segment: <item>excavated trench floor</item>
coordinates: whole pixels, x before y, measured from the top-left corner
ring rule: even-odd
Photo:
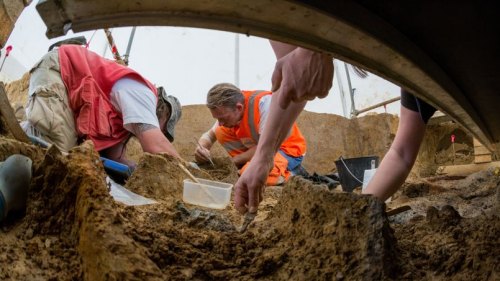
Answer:
[[[145,154],[125,187],[159,203],[145,206],[126,206],[115,201],[109,194],[105,173],[97,155],[90,143],[85,143],[64,156],[55,149],[46,150],[4,138],[0,138],[0,161],[16,152],[33,158],[33,171],[26,211],[11,214],[0,226],[0,280],[310,280],[498,280],[500,270],[499,215],[500,177],[498,171],[485,171],[463,178],[436,177],[407,183],[387,206],[373,197],[332,190],[296,177],[284,186],[268,188],[258,216],[245,233],[239,233],[237,229],[241,222],[232,205],[220,211],[185,204],[182,200],[182,183],[184,175],[173,158],[166,156]],[[238,175],[227,159],[216,158],[216,168],[204,167],[201,172],[192,170],[196,176],[234,183]],[[385,209],[410,204],[412,210],[388,218]]]

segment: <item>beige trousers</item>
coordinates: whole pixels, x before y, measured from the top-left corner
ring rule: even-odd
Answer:
[[[67,91],[60,74],[59,57],[57,49],[46,54],[31,70],[28,102],[26,106],[26,113],[27,121],[23,128],[27,134],[37,136],[54,145],[62,151],[67,152],[72,148],[77,145],[77,133],[75,127],[75,122],[73,113],[69,105]]]

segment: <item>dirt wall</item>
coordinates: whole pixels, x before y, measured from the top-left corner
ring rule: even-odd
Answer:
[[[308,171],[323,174],[329,173],[336,169],[334,163],[341,155],[345,158],[375,155],[382,159],[394,139],[398,124],[398,116],[387,114],[368,115],[352,119],[348,119],[337,115],[316,113],[304,111],[299,117],[297,122],[307,142],[307,153],[303,164]],[[472,137],[458,125],[451,122],[437,125],[429,125],[417,161],[412,171],[412,176],[425,176],[433,174],[439,165],[464,164],[473,162],[473,156]],[[174,145],[182,157],[189,161],[194,160],[193,154],[197,144],[195,140],[211,127],[215,121],[205,105],[189,105],[183,107],[183,115],[176,128]],[[24,113],[22,105],[26,104],[29,81],[29,72],[20,79],[9,84],[5,87],[9,98],[19,120],[23,118]],[[129,142],[127,156],[138,163],[142,155],[142,148],[136,139],[132,138]],[[217,142],[212,149],[213,156],[219,158],[227,157],[227,154]],[[457,136],[454,149],[452,148],[450,139],[451,133]]]
[[[367,156],[377,156],[381,160],[389,148],[395,136],[399,120],[397,116],[389,114],[380,114],[363,116],[358,118],[350,119],[331,114],[322,114],[305,111],[298,117],[298,124],[307,142],[307,153],[303,163],[305,168],[309,171],[324,174],[336,169],[334,163],[341,155],[345,158]],[[429,126],[420,149],[417,161],[412,171],[412,176],[424,176],[433,175],[439,165],[463,164],[472,163],[473,157],[472,137],[457,124],[449,122],[447,123]],[[176,138],[174,145],[183,157],[194,161],[193,154],[196,147],[195,139],[213,125],[214,121],[208,109],[202,105],[183,106],[183,117],[176,128]],[[220,158],[227,155],[220,145],[216,144],[212,150],[213,154]],[[452,134],[456,135],[455,146],[453,149],[450,138]],[[135,143],[135,150],[131,154],[140,153],[140,147]]]
[[[0,156],[21,153],[33,158],[34,170],[25,213],[11,215],[0,226],[0,278],[6,280],[333,280],[496,280],[500,271],[498,260],[500,247],[497,237],[500,230],[498,215],[500,188],[500,171],[484,171],[466,178],[435,178],[416,185],[405,186],[395,203],[410,204],[413,213],[408,219],[388,218],[385,212],[386,205],[373,197],[335,191],[296,177],[282,187],[267,189],[258,216],[244,234],[237,231],[241,222],[232,204],[224,210],[213,210],[182,203],[182,182],[185,177],[176,160],[169,156],[144,154],[134,175],[125,185],[128,189],[156,200],[157,204],[142,206],[126,206],[113,200],[104,179],[105,173],[96,153],[89,141],[73,150],[65,157],[54,148],[46,150],[7,139],[0,139]]]
[[[350,120],[337,115],[327,114],[321,114],[304,111],[299,117],[298,122],[299,127],[306,139],[307,145],[307,153],[304,159],[304,166],[309,172],[328,173],[335,169],[334,161],[341,155],[346,158],[372,155],[376,155],[382,158],[394,138],[398,120],[396,116],[387,114],[375,115]],[[214,121],[208,109],[202,105],[183,106],[183,117],[176,128],[176,139],[173,144],[184,158],[193,160],[193,154],[196,147],[195,138],[198,138],[213,125]],[[215,155],[221,157],[227,155],[218,143],[212,150]]]
[[[11,262],[12,266],[0,266],[0,276],[5,279],[26,280],[155,280],[219,279],[235,280],[303,278],[351,276],[365,280],[378,279],[394,271],[387,260],[394,260],[394,238],[385,218],[383,204],[372,197],[341,193],[333,193],[321,186],[313,186],[310,182],[296,178],[284,187],[281,202],[269,212],[269,220],[262,220],[245,233],[236,232],[239,221],[232,208],[218,211],[186,205],[181,201],[183,174],[173,157],[145,154],[132,178],[125,184],[128,189],[157,200],[157,204],[129,208],[114,201],[108,193],[103,168],[91,144],[87,142],[64,156],[54,148],[47,151],[34,147],[35,153],[31,156],[35,165],[25,214],[14,218],[5,225],[0,235],[0,259]],[[25,152],[32,148],[14,141],[12,145]],[[15,147],[4,146],[5,154],[10,154]],[[353,212],[336,212],[340,209],[349,209]],[[304,201],[303,194],[310,194]]]

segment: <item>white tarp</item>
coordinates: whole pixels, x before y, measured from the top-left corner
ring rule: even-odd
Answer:
[[[110,195],[117,201],[129,206],[135,206],[153,204],[157,203],[156,201],[142,196],[134,193],[125,188],[121,185],[115,182],[110,178],[106,176],[106,181],[110,187]]]

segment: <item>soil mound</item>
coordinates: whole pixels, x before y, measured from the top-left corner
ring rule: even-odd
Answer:
[[[71,151],[68,157],[62,156],[55,148],[47,151],[35,170],[26,213],[19,224],[2,235],[9,237],[16,233],[21,243],[3,244],[4,253],[16,253],[8,256],[26,255],[23,270],[7,267],[2,269],[3,277],[19,279],[45,278],[98,280],[105,278],[125,280],[133,279],[152,280],[216,279],[293,278],[311,278],[318,275],[326,277],[351,275],[348,270],[360,264],[359,276],[381,277],[383,273],[385,256],[392,253],[383,250],[393,243],[386,241],[383,234],[391,232],[384,217],[383,205],[374,198],[349,194],[334,194],[322,187],[316,187],[298,178],[284,187],[283,202],[269,214],[271,219],[243,234],[236,231],[237,222],[232,221],[225,215],[228,211],[212,211],[183,204],[180,200],[182,173],[175,159],[166,156],[146,154],[126,186],[132,190],[158,200],[157,204],[138,207],[127,207],[113,201],[108,192],[104,171],[90,142]],[[340,208],[357,208],[353,213],[339,212]],[[310,263],[304,264],[300,256],[311,257]],[[303,200],[303,193],[311,193],[307,200]],[[319,251],[318,245],[323,245],[327,251]],[[296,206],[293,210],[285,206]]]
[[[414,280],[429,276],[435,279],[468,279],[478,275],[483,281],[498,275],[498,217],[498,194],[500,178],[493,172],[485,172],[465,178],[453,180],[453,185],[460,188],[462,184],[470,187],[461,193],[442,184],[450,181],[433,180],[432,184],[442,188],[431,188],[410,200],[425,199],[410,205],[416,209],[434,195],[436,208],[414,215],[404,223],[386,218],[384,203],[369,196],[335,192],[296,177],[283,187],[268,188],[258,217],[244,234],[236,231],[241,223],[232,206],[219,211],[202,208],[182,203],[181,196],[183,174],[175,159],[167,156],[145,154],[126,187],[142,195],[155,199],[157,204],[132,207],[115,202],[109,193],[102,164],[89,141],[64,156],[55,149],[46,150],[7,139],[0,139],[0,148],[5,156],[15,153],[28,154],[34,161],[34,172],[25,214],[18,214],[3,222],[0,237],[1,260],[0,277],[13,280],[209,280],[217,279],[230,280],[293,280],[326,279],[351,280]],[[468,213],[468,209],[476,209],[482,203],[481,212]],[[448,202],[441,206],[437,202]],[[441,207],[450,204],[454,207]]]
[[[283,189],[283,194],[267,220],[258,227],[257,232],[263,236],[259,239],[267,242],[265,257],[268,259],[256,264],[272,274],[272,279],[285,280],[341,280],[345,278],[349,280],[379,280],[393,276],[397,273],[397,269],[393,266],[397,256],[395,249],[396,242],[385,215],[385,207],[383,203],[370,196],[362,196],[351,193],[330,192],[326,186],[312,185],[310,182],[295,176]]]
[[[416,280],[421,279],[444,280],[494,280],[498,279],[500,271],[499,259],[500,253],[498,238],[500,227],[498,212],[494,215],[482,215],[475,218],[462,218],[452,206],[446,205],[439,210],[433,207],[429,208],[426,218],[407,225],[396,225],[394,228],[401,254],[401,260],[409,261],[401,264],[405,273],[400,280]]]

